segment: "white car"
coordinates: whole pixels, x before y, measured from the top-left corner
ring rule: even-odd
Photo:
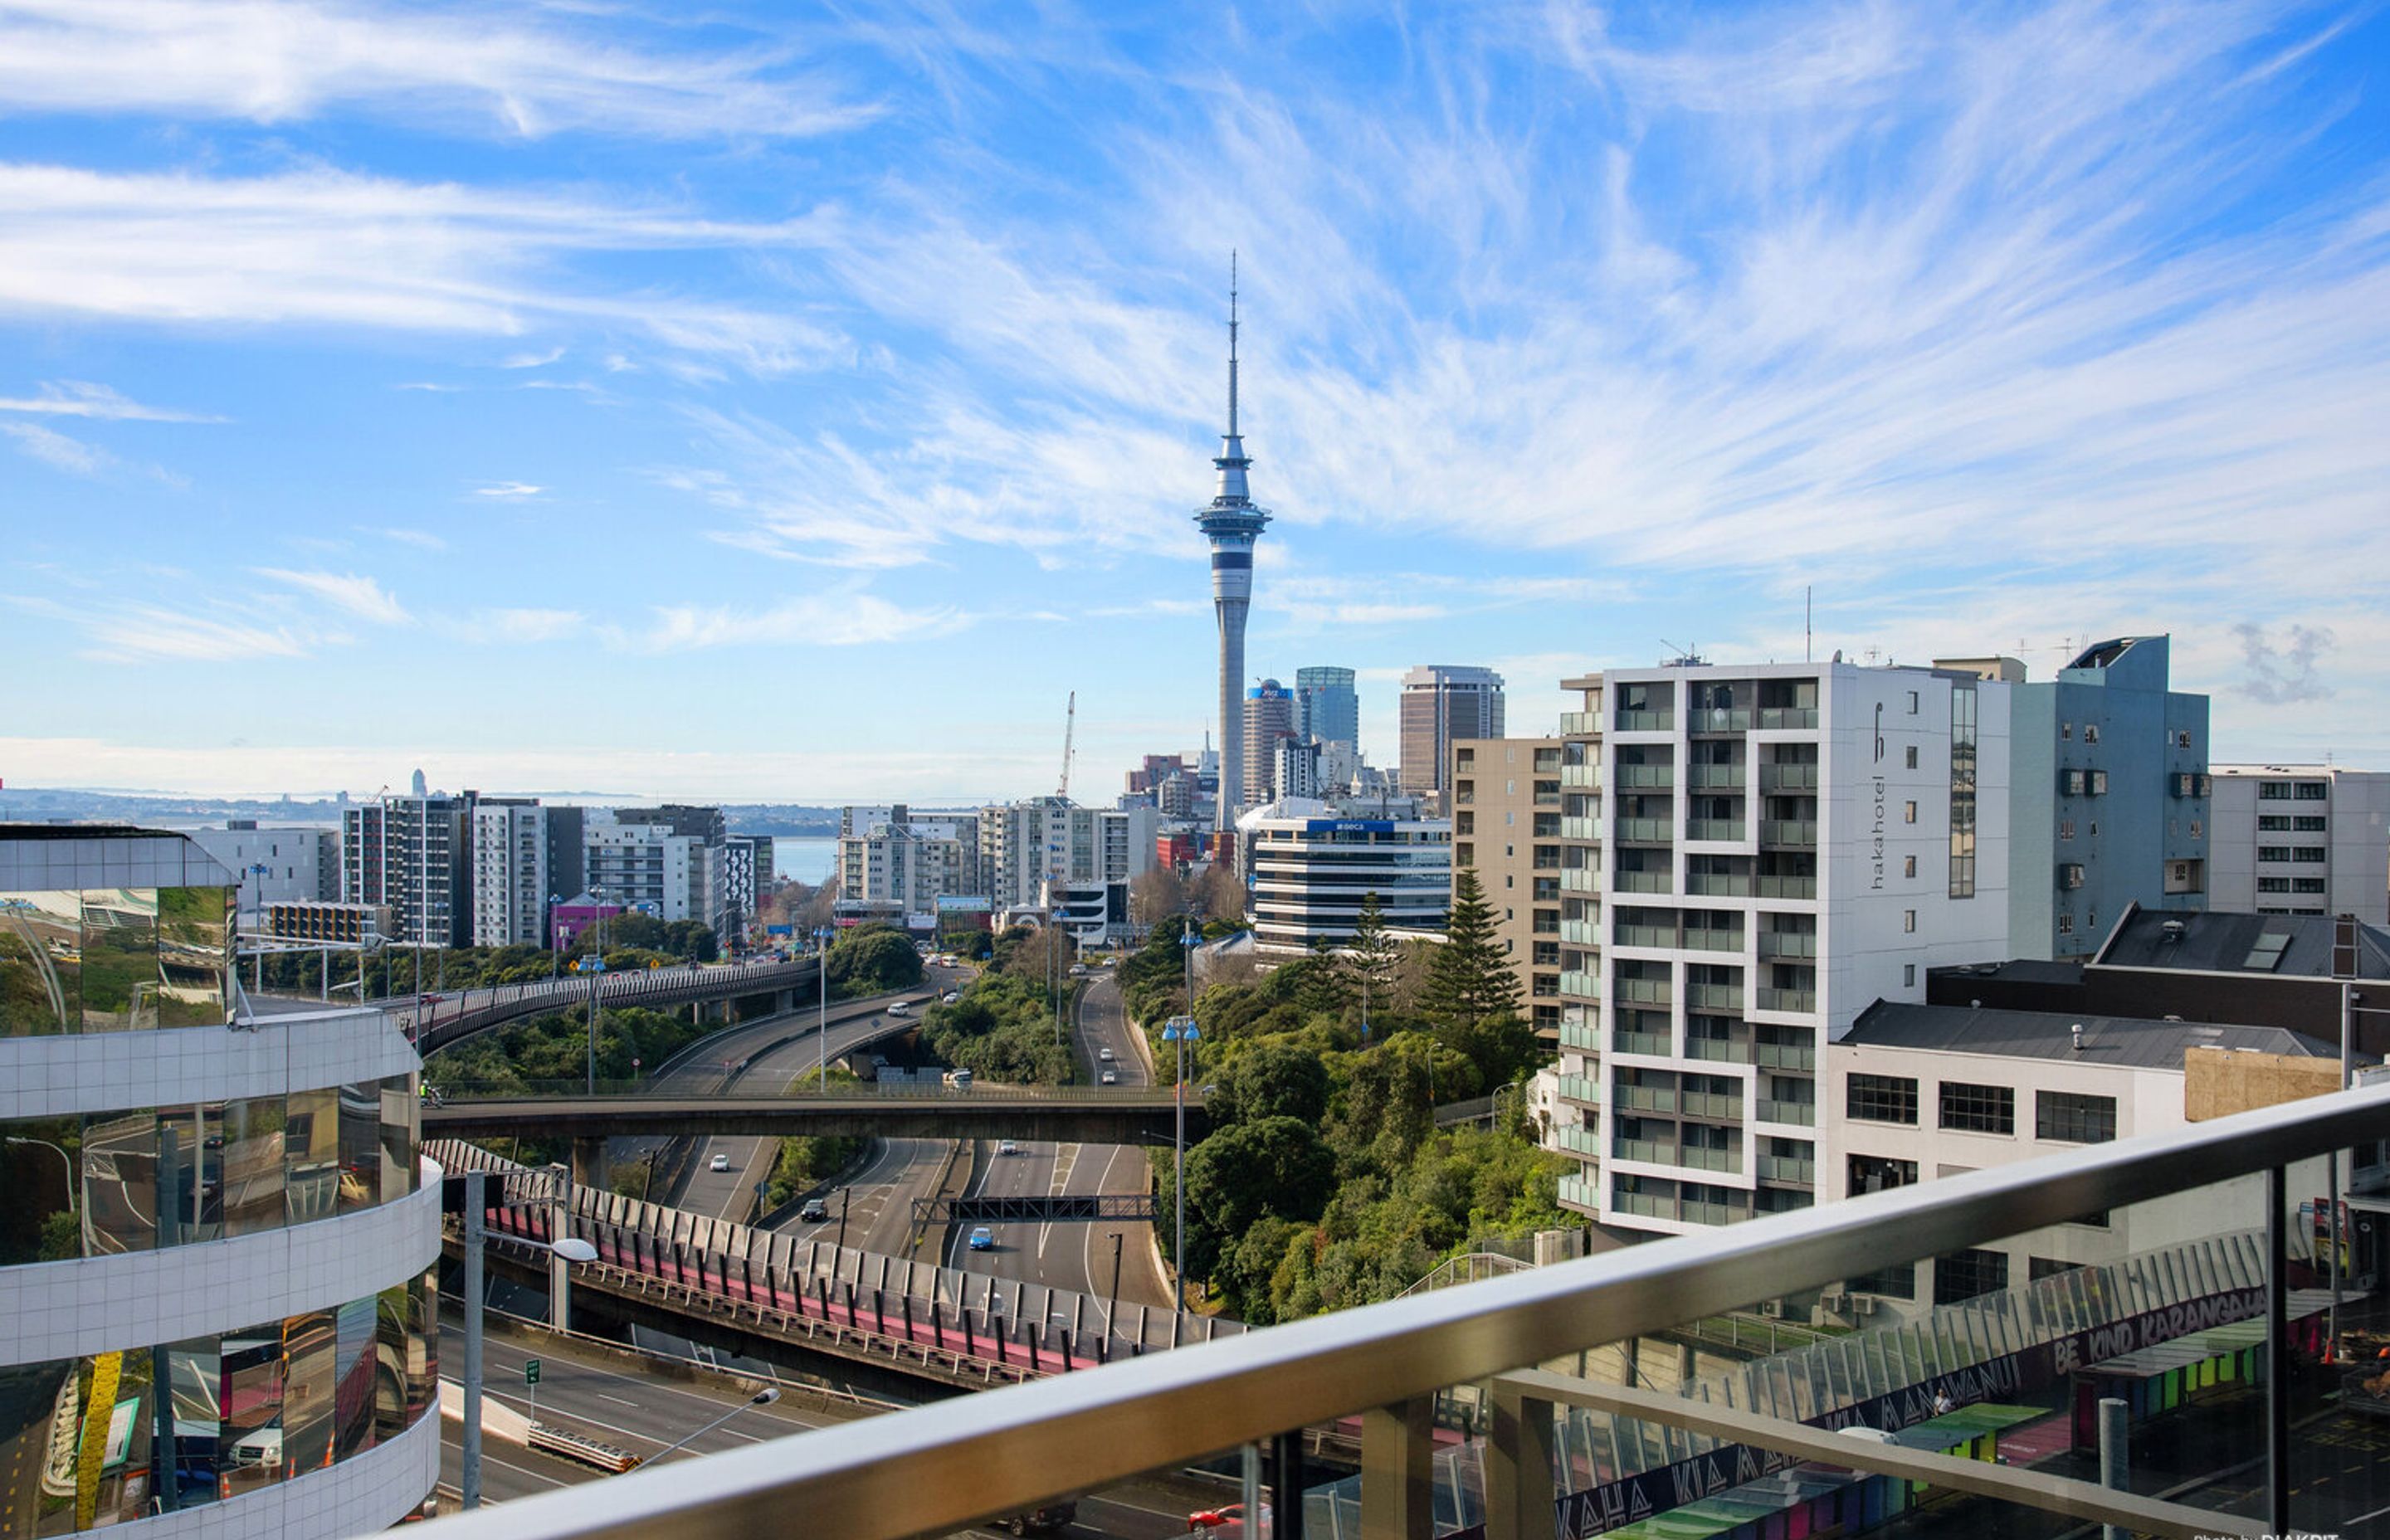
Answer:
[[[1117,1084],[1117,1072],[1108,1069],[1102,1072],[1099,1078],[1099,1083],[1104,1085],[1112,1085]]]
[[[942,999],[943,1004],[951,1006],[959,1003],[959,992],[949,990],[943,995]]]
[[[1105,1046],[1099,1048],[1099,1059],[1105,1061],[1112,1061],[1115,1058],[1114,1050],[1110,1046]]]
[[[712,1159],[709,1165],[710,1171],[715,1173],[728,1173],[731,1169],[731,1162],[727,1154],[715,1154]]]
[[[906,1002],[899,1001],[890,1004],[886,1008],[886,1014],[895,1018],[909,1014],[909,1007]]]
[[[1018,1154],[1018,1148],[1016,1142],[1011,1139],[1004,1139],[999,1141],[996,1152],[999,1157],[1010,1157]]]

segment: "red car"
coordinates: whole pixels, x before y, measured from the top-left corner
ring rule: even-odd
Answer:
[[[1208,1540],[1236,1540],[1247,1534],[1243,1504],[1238,1503],[1224,1506],[1214,1509],[1199,1510],[1189,1515],[1188,1525],[1189,1533],[1205,1532]],[[1259,1534],[1266,1536],[1270,1528],[1269,1507],[1266,1504],[1262,1507]]]

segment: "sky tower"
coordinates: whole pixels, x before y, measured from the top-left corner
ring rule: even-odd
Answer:
[[[1238,424],[1238,329],[1235,257],[1232,252],[1232,270],[1227,421],[1220,454],[1214,458],[1217,479],[1214,497],[1194,516],[1212,547],[1212,582],[1219,635],[1218,711],[1216,717],[1222,735],[1215,828],[1230,830],[1244,802],[1244,742],[1243,719],[1244,634],[1251,596],[1253,546],[1271,516],[1250,498],[1246,473],[1252,462],[1243,450]]]

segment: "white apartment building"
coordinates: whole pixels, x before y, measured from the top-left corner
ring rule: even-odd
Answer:
[[[254,820],[229,820],[225,827],[193,829],[186,837],[238,879],[238,920],[244,930],[263,930],[263,918],[273,904],[315,903],[339,888],[339,843],[323,829],[297,827],[260,828]]]
[[[1257,948],[1265,954],[1303,955],[1318,940],[1337,947],[1349,943],[1366,900],[1374,892],[1385,925],[1390,929],[1442,931],[1448,915],[1452,875],[1452,823],[1448,819],[1347,817],[1317,799],[1288,798],[1249,812],[1238,821],[1240,856],[1250,880],[1249,907]]]
[[[2354,915],[2371,926],[2390,925],[2390,773],[2353,770],[2332,765],[2219,764],[2213,766],[2209,906],[2220,912]]]
[[[836,914],[844,918],[879,918],[915,929],[932,929],[941,897],[984,897],[979,853],[979,816],[970,814],[914,813],[902,803],[881,807],[849,807],[842,812]]]
[[[601,810],[592,810],[584,828],[585,891],[602,901],[668,921],[698,919],[712,923],[708,906],[713,885],[708,847],[702,836],[675,833],[667,824],[618,823]]]
[[[2186,1057],[2194,1047],[2298,1059],[2332,1058],[2337,1048],[2282,1028],[1886,1002],[1864,1011],[1849,1033],[1825,1049],[1823,1097],[1830,1110],[1815,1190],[1822,1202],[2186,1125]],[[2214,1189],[2182,1194],[1850,1279],[1820,1302],[1829,1315],[1921,1315],[1933,1306],[2024,1284],[2076,1265],[2106,1264],[2228,1228],[2262,1226],[2262,1207],[2251,1202],[2240,1226],[2219,1222],[2217,1210],[2234,1198]],[[2320,1160],[2292,1188],[2301,1194],[2325,1190]]]
[[[1584,708],[1562,716],[1556,876],[1561,903],[1559,1115],[1546,1143],[1580,1162],[1560,1189],[1562,1202],[1622,1231],[1671,1233],[1813,1203],[1821,1119],[1815,1075],[1821,1049],[1877,999],[1922,1002],[1928,968],[2006,955],[2011,687],[1956,671],[1812,663],[1729,666],[1692,663],[1565,679]]]
[[[1127,891],[1136,878],[1154,868],[1160,814],[1154,807],[1089,808],[1059,797],[1042,797],[981,809],[978,818],[980,870],[996,911],[1065,912],[1065,924],[1085,942],[1124,933],[1128,923]]]
[[[481,799],[472,803],[470,844],[472,943],[479,946],[545,943],[546,906],[551,894],[546,812],[534,799]]]

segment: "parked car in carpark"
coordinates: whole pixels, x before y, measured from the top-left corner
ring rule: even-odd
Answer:
[[[1052,1501],[1034,1508],[999,1518],[991,1521],[993,1527],[1017,1536],[1054,1532],[1071,1523],[1075,1520],[1075,1500],[1064,1498]]]

